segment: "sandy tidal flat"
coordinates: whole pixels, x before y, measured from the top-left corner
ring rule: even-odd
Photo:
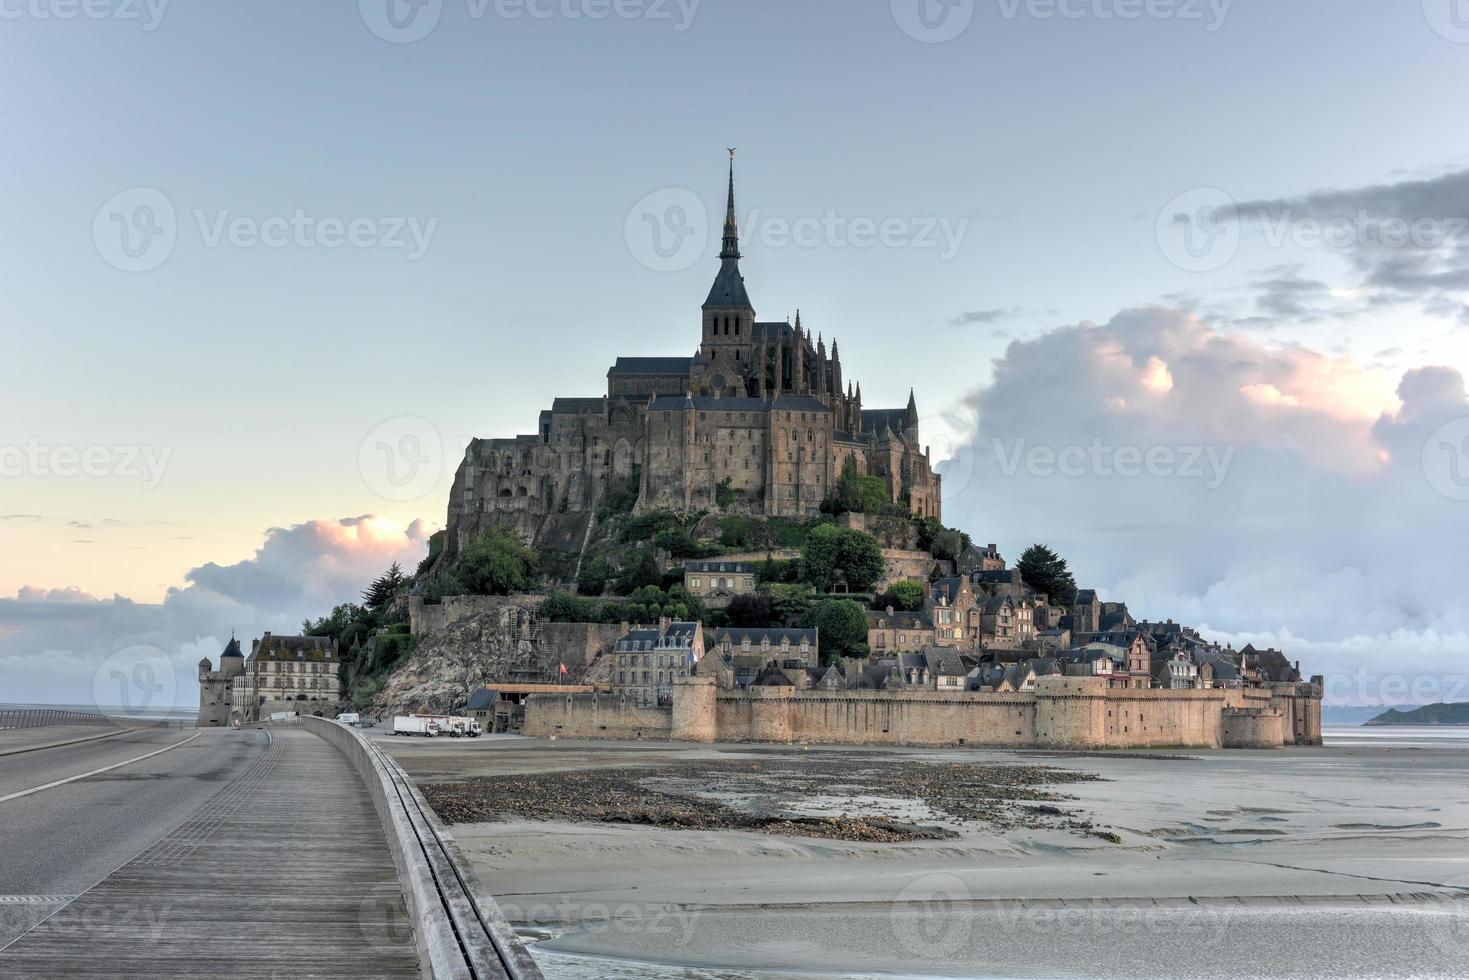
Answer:
[[[884,843],[742,831],[508,818],[453,826],[454,833],[513,921],[546,938],[536,948],[549,977],[768,978],[788,975],[958,977],[1469,976],[1469,741],[1400,733],[1336,739],[1324,749],[1269,752],[1081,754],[873,749],[884,764],[1052,767],[1098,777],[1051,787],[1066,818],[1011,821],[958,820],[916,798],[866,797],[875,816],[943,827],[948,837]],[[403,748],[396,754],[421,783],[538,771],[678,770],[693,763],[778,769],[783,761],[817,774],[829,767],[836,793],[826,793],[821,778],[774,784],[767,793],[653,777],[656,784],[762,814],[850,812],[854,802],[840,773],[852,750],[730,746],[684,746],[500,739],[462,745]]]

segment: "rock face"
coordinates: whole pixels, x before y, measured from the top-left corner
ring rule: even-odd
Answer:
[[[566,664],[565,683],[585,683],[589,665],[614,645],[621,632],[620,625],[545,623],[536,618],[533,604],[523,597],[481,598],[472,603],[445,605],[460,611],[444,623],[429,617],[433,627],[419,634],[417,646],[373,699],[373,706],[385,715],[418,711],[445,712],[463,710],[471,691],[488,685],[557,683],[561,665]]]

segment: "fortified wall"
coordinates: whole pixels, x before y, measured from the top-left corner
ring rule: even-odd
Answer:
[[[1110,689],[1103,678],[1041,677],[1033,694],[849,691],[798,691],[791,687],[763,687],[737,691],[718,689],[711,678],[693,677],[675,684],[671,708],[636,707],[629,699],[606,695],[535,695],[527,704],[525,735],[541,737],[590,738],[665,738],[698,741],[954,747],[959,746],[1089,749],[1165,747],[1196,748],[1265,748],[1320,744],[1320,691],[1310,684],[1280,684],[1268,689],[1178,691]]]

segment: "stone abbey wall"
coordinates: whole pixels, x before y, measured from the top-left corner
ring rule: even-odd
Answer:
[[[694,677],[675,685],[672,708],[634,708],[621,699],[598,695],[533,697],[527,706],[527,734],[582,738],[670,737],[679,740],[704,741],[874,745],[1024,747],[1099,749],[1163,747],[1210,748],[1274,748],[1293,744],[1320,745],[1320,693],[1309,685],[1278,685],[1275,690],[1189,691],[1108,689],[1104,678],[1042,677],[1034,694],[841,691],[797,691],[786,686],[719,691],[710,679]]]

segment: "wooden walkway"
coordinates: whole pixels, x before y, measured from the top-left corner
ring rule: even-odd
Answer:
[[[394,867],[376,812],[359,776],[337,749],[309,731],[274,729],[268,753],[181,826],[0,953],[0,977],[181,977],[284,978],[307,977],[418,977],[413,936]]]

